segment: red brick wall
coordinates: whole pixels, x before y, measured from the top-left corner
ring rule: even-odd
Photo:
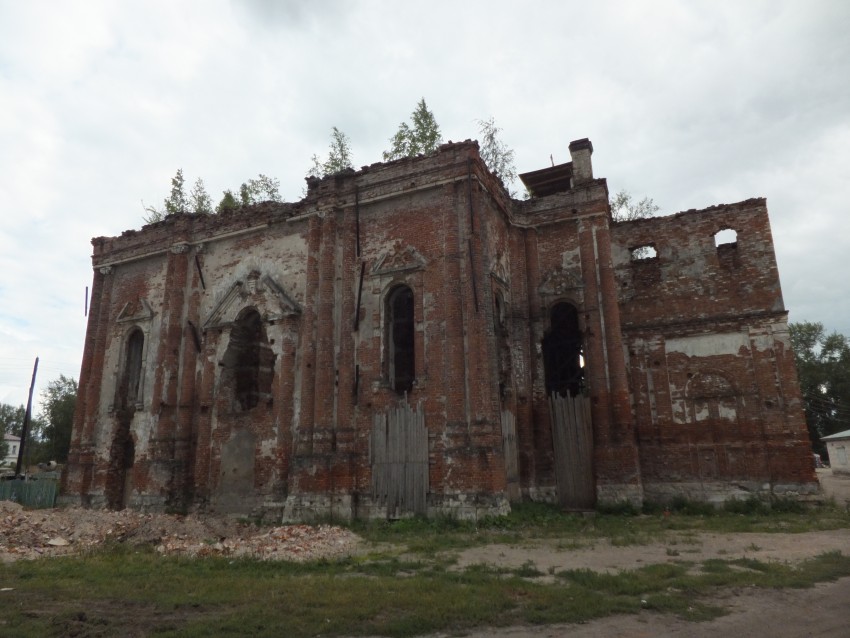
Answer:
[[[662,498],[677,494],[716,500],[749,492],[808,493],[817,489],[787,329],[786,317],[764,199],[755,199],[731,205],[615,225],[612,235],[625,339],[629,358],[633,405],[640,448],[640,459],[648,498]],[[737,243],[732,246],[715,246],[714,233],[726,227],[737,230]],[[636,262],[629,257],[631,248],[651,244],[658,250],[655,258]]]
[[[605,180],[591,180],[562,193],[517,203],[479,160],[474,142],[444,146],[438,154],[373,166],[311,183],[307,198],[296,204],[262,204],[225,216],[177,216],[118,237],[94,239],[95,278],[66,491],[102,503],[109,474],[109,443],[116,426],[110,408],[124,345],[119,316],[125,306],[147,300],[154,315],[139,320],[148,338],[144,403],[130,424],[136,447],[130,504],[139,507],[225,507],[230,472],[252,482],[238,506],[286,515],[335,512],[340,515],[382,515],[371,497],[370,435],[374,417],[399,401],[387,378],[386,296],[395,285],[406,284],[414,293],[416,381],[406,401],[423,407],[428,435],[429,510],[472,516],[506,510],[508,489],[501,423],[502,412],[515,416],[521,490],[527,497],[552,498],[555,492],[552,437],[540,347],[554,303],[567,300],[580,310],[594,429],[594,470],[600,498],[640,500],[643,491],[665,497],[663,486],[746,480],[792,485],[811,483],[801,410],[764,201],[611,226]],[[224,372],[233,319],[246,307],[258,310],[274,368],[271,397],[246,413],[236,407]],[[721,226],[738,228],[738,247],[717,253],[710,235]],[[628,249],[653,242],[659,250],[658,260],[633,265]],[[231,466],[237,440],[254,446],[238,466]],[[718,338],[717,354],[700,337]],[[496,295],[501,299],[503,318],[496,317]],[[710,375],[720,369],[729,386]]]

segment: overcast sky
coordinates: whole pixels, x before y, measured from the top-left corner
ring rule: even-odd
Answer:
[[[0,0],[0,402],[25,404],[34,357],[41,356],[37,393],[60,373],[78,378],[85,334],[84,294],[92,279],[90,238],[142,226],[143,203],[161,205],[177,167],[190,183],[201,176],[214,199],[260,172],[278,178],[286,201],[299,199],[312,153],[326,154],[332,125],[351,137],[355,167],[379,161],[391,135],[424,96],[448,141],[478,137],[476,119],[495,117],[522,173],[569,160],[568,142],[585,137],[592,139],[595,176],[607,178],[610,190],[652,197],[665,213],[767,196],[785,300],[792,321],[816,321],[850,336],[850,288],[847,271],[850,243],[850,1],[571,2],[482,2],[236,1],[218,0],[153,2]]]

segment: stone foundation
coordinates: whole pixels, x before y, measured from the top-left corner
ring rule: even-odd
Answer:
[[[385,506],[376,503],[369,497],[355,497],[345,494],[332,495],[314,494],[289,495],[284,503],[267,503],[263,505],[261,516],[265,519],[284,522],[315,521],[324,519],[349,521],[354,519],[383,520],[390,518]],[[502,516],[510,513],[510,504],[504,494],[495,495],[483,494],[463,494],[441,495],[429,494],[426,517],[434,517],[445,516],[459,520],[475,521],[490,516]],[[410,517],[414,514],[407,513],[401,517]]]
[[[597,502],[600,504],[614,504],[626,502],[636,507],[641,507],[645,497],[644,489],[640,485],[628,484],[609,484],[597,485]]]
[[[644,484],[645,499],[649,502],[665,504],[670,503],[677,499],[706,502],[719,505],[731,500],[746,500],[753,497],[768,500],[772,498],[800,498],[804,500],[821,494],[820,483],[785,483],[772,485],[768,482],[752,481],[733,481],[727,482],[715,481],[713,482],[660,482]]]

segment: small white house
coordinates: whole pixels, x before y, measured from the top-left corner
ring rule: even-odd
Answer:
[[[821,438],[826,444],[830,465],[834,474],[850,474],[850,429]]]
[[[4,440],[7,445],[7,451],[5,457],[0,458],[0,468],[6,469],[10,467],[14,470],[16,465],[20,446],[20,438],[10,434],[4,434]]]

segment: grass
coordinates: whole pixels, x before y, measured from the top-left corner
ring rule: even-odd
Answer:
[[[687,562],[657,564],[609,575],[581,569],[557,572],[554,583],[539,583],[540,572],[529,563],[513,571],[477,565],[458,572],[427,562],[349,560],[300,564],[212,558],[189,560],[115,547],[89,556],[18,562],[7,566],[3,575],[4,603],[0,610],[0,635],[30,636],[95,635],[121,635],[144,628],[146,635],[167,636],[254,635],[258,636],[371,635],[407,636],[440,631],[461,632],[475,627],[584,621],[617,613],[635,613],[644,608],[697,621],[713,618],[725,612],[709,599],[721,587],[806,587],[814,583],[850,575],[850,558],[837,553],[821,555],[796,567],[751,559],[709,560],[697,565]]]
[[[557,548],[564,551],[594,544],[598,540],[607,540],[614,546],[644,545],[666,540],[674,534],[680,540],[701,532],[728,533],[797,533],[850,527],[850,512],[834,507],[803,508],[800,504],[778,500],[767,504],[757,500],[728,502],[723,508],[681,500],[664,507],[648,506],[641,512],[629,505],[609,507],[591,516],[563,513],[553,506],[537,503],[526,503],[516,506],[508,516],[470,522],[447,518],[425,519],[413,518],[396,521],[366,521],[353,524],[354,531],[375,544],[387,543],[406,546],[406,551],[425,557],[433,557],[442,552],[450,552],[488,544],[522,545],[530,539],[557,539]]]
[[[81,556],[16,562],[5,566],[0,574],[0,602],[0,636],[117,636],[129,634],[159,636],[307,636],[362,635],[411,636],[432,632],[464,632],[475,627],[585,621],[613,614],[651,610],[699,622],[725,613],[712,598],[724,587],[801,587],[850,575],[850,558],[839,553],[823,554],[797,566],[748,558],[714,558],[697,562],[681,560],[682,544],[698,543],[698,532],[730,532],[801,531],[850,527],[850,515],[830,507],[801,512],[736,505],[727,509],[684,513],[684,508],[648,513],[620,510],[588,517],[564,514],[551,507],[531,504],[518,507],[509,517],[469,523],[447,519],[357,523],[352,527],[373,544],[371,553],[336,561],[321,561],[305,564],[221,558],[192,559],[160,556],[150,549],[115,545]],[[474,565],[461,569],[456,564],[460,549],[491,543],[529,545],[542,538],[556,542],[559,552],[591,547],[602,538],[620,545],[669,540],[667,555],[676,560],[612,574],[584,570],[541,571],[530,561],[513,568]]]

